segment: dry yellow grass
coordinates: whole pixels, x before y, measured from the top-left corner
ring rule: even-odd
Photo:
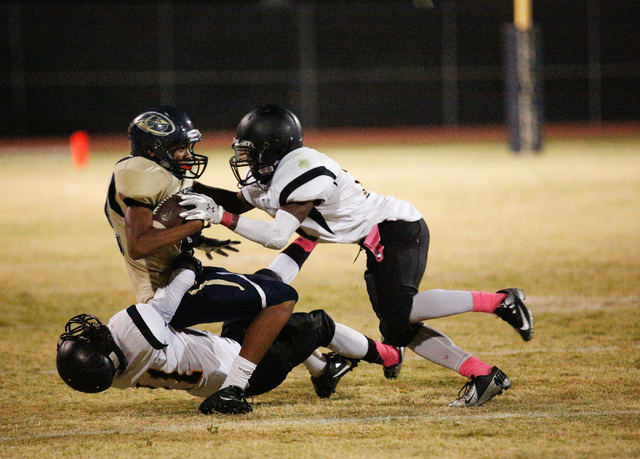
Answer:
[[[640,138],[548,142],[543,156],[512,156],[502,144],[489,142],[325,150],[370,189],[411,201],[424,215],[432,233],[432,248],[422,288],[493,290],[516,285],[524,289],[537,320],[534,341],[525,344],[505,323],[482,314],[471,314],[432,321],[431,325],[449,335],[459,345],[508,373],[514,387],[502,396],[478,409],[456,410],[447,407],[465,380],[410,353],[399,381],[384,381],[379,367],[363,364],[345,378],[330,401],[316,398],[305,370],[298,367],[279,389],[255,399],[255,413],[245,417],[203,416],[197,413],[198,400],[180,392],[116,389],[94,395],[74,393],[61,382],[55,370],[55,341],[69,316],[89,311],[104,320],[133,301],[132,291],[102,207],[112,165],[124,152],[95,151],[86,170],[74,171],[65,148],[49,151],[22,149],[0,151],[0,176],[6,196],[0,204],[1,257],[0,264],[0,457],[285,457],[298,458],[511,457],[640,457],[640,322]],[[326,309],[339,321],[377,337],[377,322],[368,304],[362,278],[364,259],[354,246],[320,246],[293,284],[300,292],[299,310]],[[231,270],[250,273],[267,264],[276,253],[244,241],[239,255],[215,260]],[[236,186],[226,163],[230,152],[210,151],[211,162],[203,181],[229,188]],[[230,237],[227,229],[211,229],[209,236]]]

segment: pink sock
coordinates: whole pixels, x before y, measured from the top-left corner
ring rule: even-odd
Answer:
[[[398,350],[393,346],[381,343],[382,342],[375,341],[376,349],[383,360],[383,366],[387,367],[399,363],[400,359],[400,355]]]
[[[492,370],[492,367],[473,356],[471,356],[461,365],[458,371],[459,374],[468,378],[470,378],[473,376],[484,376],[490,374]]]
[[[478,292],[472,291],[473,305],[473,312],[479,312],[494,313],[495,309],[499,306],[503,299],[506,298],[506,294],[502,293],[492,293]]]

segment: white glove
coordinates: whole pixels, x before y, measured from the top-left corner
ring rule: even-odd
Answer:
[[[221,206],[217,205],[210,197],[200,194],[195,193],[185,194],[184,199],[179,204],[182,206],[193,206],[192,209],[180,213],[180,217],[184,218],[187,220],[203,220],[211,223],[212,224],[220,224],[224,210]]]

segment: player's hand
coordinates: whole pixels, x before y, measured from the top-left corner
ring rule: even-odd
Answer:
[[[210,197],[201,194],[193,193],[189,193],[179,204],[182,206],[193,206],[192,209],[180,213],[180,217],[184,218],[187,220],[203,220],[215,224],[220,224],[224,210],[221,206],[217,205]]]
[[[222,256],[228,257],[228,254],[224,251],[239,252],[239,250],[232,246],[242,243],[239,241],[225,240],[221,240],[210,238],[205,237],[203,242],[195,248],[204,251],[208,259],[211,260],[213,259],[211,252],[214,252]]]
[[[197,275],[202,274],[203,268],[201,263],[198,259],[194,257],[192,251],[183,251],[174,259],[173,268],[174,270],[179,269],[188,269],[192,271]]]

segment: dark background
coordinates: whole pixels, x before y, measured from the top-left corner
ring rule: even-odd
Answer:
[[[98,133],[124,132],[130,120],[144,109],[161,104],[173,104],[187,112],[200,130],[233,130],[245,111],[267,102],[281,103],[297,113],[306,127],[353,127],[500,124],[505,122],[505,91],[503,27],[513,21],[513,1],[500,0],[434,0],[434,8],[419,8],[420,1],[306,2],[272,0],[259,2],[168,2],[62,3],[14,2],[0,7],[0,137],[68,134],[80,129]],[[539,47],[546,122],[607,122],[640,120],[640,0],[534,0],[534,21],[541,36]]]

